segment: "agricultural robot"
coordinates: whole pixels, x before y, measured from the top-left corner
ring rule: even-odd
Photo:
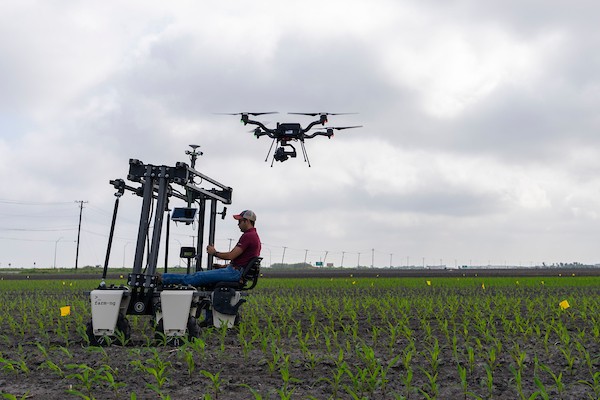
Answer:
[[[191,161],[191,165],[178,161],[174,167],[146,164],[136,159],[130,159],[127,179],[136,185],[131,187],[122,178],[109,181],[117,191],[101,283],[96,289],[89,292],[91,303],[92,318],[86,331],[92,345],[102,345],[110,342],[108,338],[126,340],[130,338],[130,326],[127,315],[149,315],[155,320],[155,338],[176,346],[183,343],[183,338],[199,337],[200,329],[199,320],[212,310],[212,325],[232,327],[237,321],[239,308],[246,300],[242,298],[257,284],[262,257],[256,257],[244,268],[240,282],[221,282],[203,287],[196,287],[176,285],[159,285],[157,271],[161,234],[166,224],[165,257],[164,271],[167,272],[169,245],[170,222],[175,221],[188,225],[198,222],[197,247],[180,247],[180,257],[188,259],[187,274],[194,265],[196,271],[202,270],[202,259],[206,213],[209,217],[208,243],[214,243],[217,215],[224,219],[227,208],[217,213],[217,204],[230,205],[232,200],[232,189],[201,173],[194,168],[197,157],[201,155],[197,145],[190,145],[191,151],[186,151]],[[132,273],[128,275],[127,285],[105,285],[119,201],[126,190],[143,198]],[[173,208],[172,215],[168,204],[173,200],[182,200],[186,206]],[[213,256],[208,254],[207,269],[213,269]]]

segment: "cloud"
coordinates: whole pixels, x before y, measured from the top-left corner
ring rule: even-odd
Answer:
[[[234,188],[234,201],[229,210],[255,209],[263,237],[274,257],[287,247],[287,256],[299,258],[327,250],[338,262],[343,252],[367,252],[374,248],[379,254],[452,259],[474,254],[480,259],[552,258],[594,260],[591,238],[599,211],[597,199],[598,145],[598,58],[591,49],[597,47],[596,4],[587,2],[530,4],[521,2],[430,1],[414,2],[306,2],[293,5],[263,0],[249,6],[243,2],[162,4],[158,2],[79,4],[30,2],[8,3],[0,17],[0,173],[8,190],[0,198],[27,199],[34,194],[41,201],[89,200],[89,250],[81,256],[94,264],[102,254],[114,199],[108,180],[127,175],[129,157],[167,166],[187,159],[184,152],[189,144],[199,144],[204,154],[198,161],[198,170]],[[289,112],[359,112],[351,115],[330,117],[329,126],[365,126],[337,132],[333,139],[318,138],[305,142],[311,166],[305,163],[297,143],[298,158],[281,163],[264,162],[271,143],[267,138],[256,139],[237,118],[214,113],[280,111],[258,118],[273,127],[276,122],[300,122],[305,127],[313,118],[285,114]],[[139,199],[126,196],[121,217],[127,220],[118,236],[117,259],[134,251],[126,245],[136,235]],[[228,221],[219,223],[218,239],[223,247],[240,233]],[[191,239],[182,225],[174,233],[181,243]],[[0,241],[0,254],[16,247]],[[18,219],[3,222],[12,227]]]

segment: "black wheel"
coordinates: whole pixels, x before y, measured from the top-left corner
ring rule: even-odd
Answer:
[[[116,330],[118,333],[113,341],[118,343],[124,346],[130,341],[131,335],[131,327],[129,322],[127,318],[123,315],[119,313],[116,326]]]
[[[115,329],[118,334],[110,337],[106,335],[94,335],[93,330],[93,325],[91,320],[86,327],[86,333],[90,342],[90,346],[107,346],[113,343],[121,343],[121,339],[123,339],[122,345],[126,345],[130,338],[131,334],[131,330],[130,323],[124,315],[120,314],[118,316],[117,323]]]
[[[155,341],[158,343],[162,343],[166,341],[163,324],[163,320],[161,317],[156,324],[155,329]]]
[[[93,325],[91,320],[87,325],[86,330],[87,338],[88,336],[90,346],[95,346],[97,347],[104,346],[108,345],[108,341],[107,336],[102,336],[94,335],[93,330]]]
[[[183,337],[171,336],[173,337],[166,337],[164,332],[163,319],[161,318],[158,322],[155,329],[155,342],[159,345],[167,345],[175,347],[178,347],[183,345],[185,341],[184,341]],[[189,328],[189,321],[188,319],[188,330]]]
[[[161,318],[156,325],[155,332],[155,341],[160,344],[167,344],[171,346],[177,347],[183,345],[184,341],[182,337],[165,337],[163,322],[163,319]],[[193,338],[197,338],[200,337],[201,330],[197,318],[189,315],[187,325],[187,330],[186,334],[188,341],[193,340]]]
[[[201,331],[197,318],[192,316],[188,316],[187,329],[187,335],[188,341],[194,340],[192,339],[200,337],[200,331]]]

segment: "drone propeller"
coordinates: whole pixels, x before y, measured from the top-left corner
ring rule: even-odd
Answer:
[[[253,113],[249,112],[242,112],[240,113],[218,113],[216,114],[225,115],[240,115],[241,117],[241,122],[245,125],[249,124],[248,123],[256,125],[260,125],[262,123],[255,121],[253,121],[249,119],[249,115],[256,116],[264,115],[269,114],[277,114],[278,112],[258,112]]]
[[[313,113],[304,113],[288,112],[288,114],[301,115],[313,116],[328,115],[341,115],[358,114],[356,113],[329,113],[325,112]]]
[[[256,113],[248,112],[241,112],[237,113],[216,113],[214,114],[221,115],[249,115],[256,116],[270,114],[276,114],[279,112],[260,112]]]
[[[359,128],[363,127],[362,124],[361,126],[357,126],[339,127],[323,127],[324,129],[331,130],[341,130],[346,129]]]

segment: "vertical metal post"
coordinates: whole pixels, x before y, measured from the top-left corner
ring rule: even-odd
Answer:
[[[206,205],[206,200],[203,195],[199,200],[199,214],[198,218],[199,218],[198,228],[196,258],[196,272],[201,271],[202,269],[202,256],[204,249],[203,250],[204,236],[205,213]]]
[[[116,199],[113,214],[111,226],[108,242],[107,249],[104,266],[102,278],[103,281],[107,275],[107,271],[114,233],[115,226],[117,214],[119,204],[119,200],[122,194],[120,193],[115,193]]]
[[[159,175],[159,185],[153,231],[151,247],[148,265],[147,275],[155,275],[158,258],[158,254],[160,245],[160,241],[162,229],[162,225],[164,217],[164,213],[166,206],[168,191],[168,182],[166,176],[166,167],[161,165]]]
[[[210,203],[211,206],[210,213],[209,238],[208,241],[210,245],[214,245],[216,225],[216,214],[217,200],[211,198]],[[213,258],[212,254],[208,254],[208,264],[207,269],[212,269],[213,262]]]
[[[168,211],[167,216],[166,227],[166,231],[165,252],[165,259],[164,272],[167,273],[168,271],[168,262],[169,250],[170,230],[170,211]]]
[[[150,209],[153,199],[153,191],[154,179],[150,176],[151,166],[146,166],[143,199],[140,221],[138,232],[136,248],[133,271],[134,274],[140,274],[142,271],[143,258],[144,258],[145,243],[148,233]]]

